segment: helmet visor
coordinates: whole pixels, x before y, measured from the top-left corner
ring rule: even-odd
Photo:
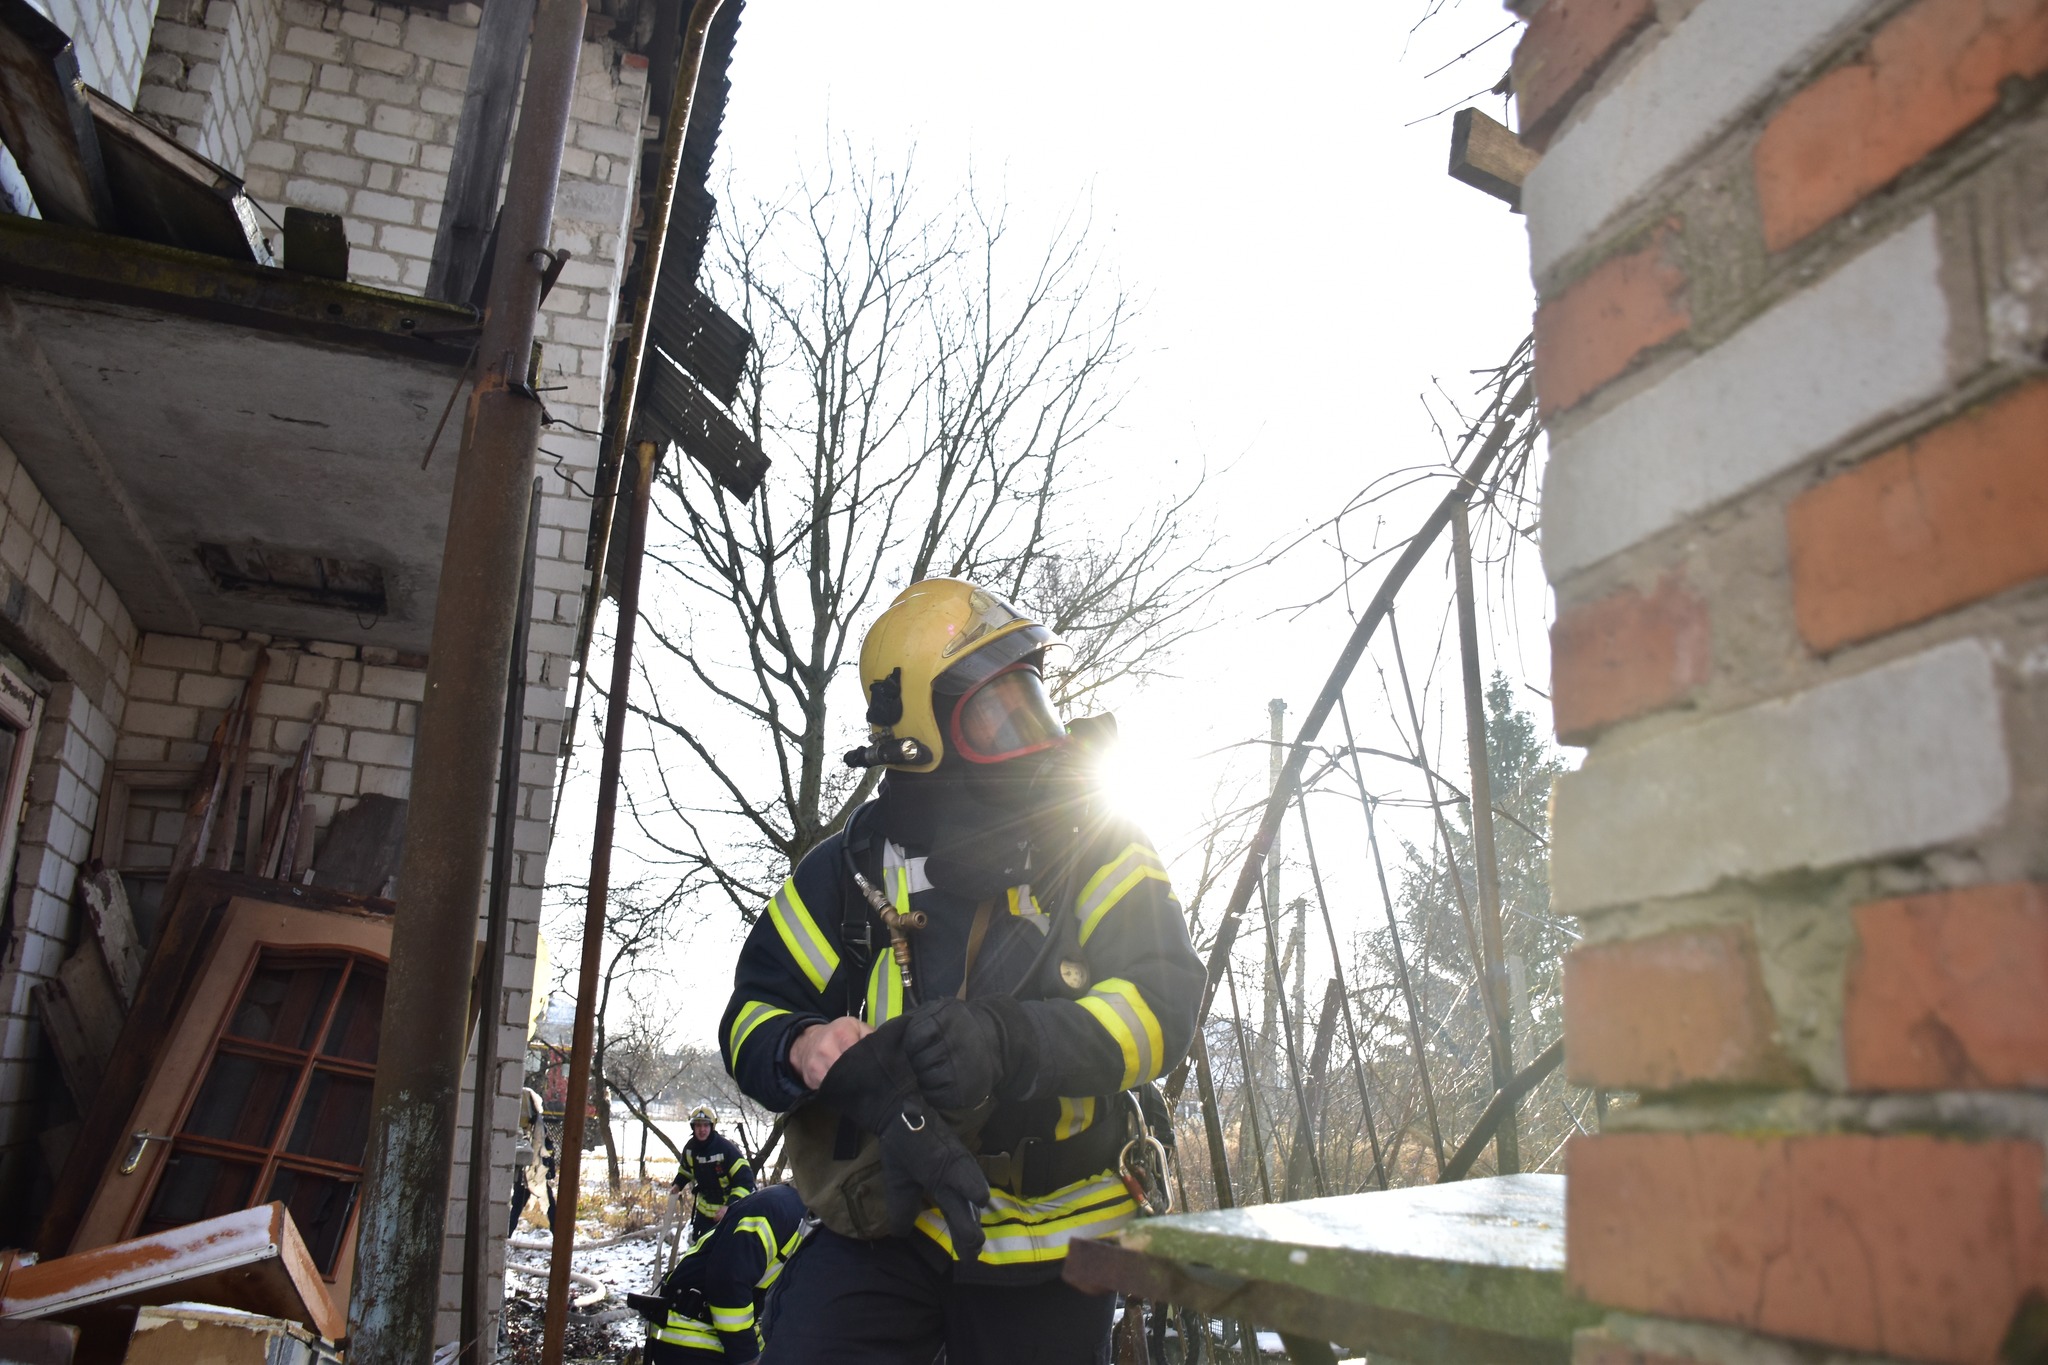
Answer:
[[[963,758],[976,763],[1000,762],[1049,749],[1066,738],[1066,731],[1052,707],[1035,665],[1020,663],[1000,671],[963,696],[953,708],[950,725],[950,742]]]

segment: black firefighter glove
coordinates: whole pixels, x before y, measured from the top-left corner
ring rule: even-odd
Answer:
[[[820,1098],[878,1139],[892,1233],[905,1237],[914,1231],[915,1219],[927,1201],[934,1203],[944,1217],[958,1260],[973,1261],[985,1241],[978,1210],[989,1202],[990,1190],[977,1162],[948,1124],[922,1094],[903,1049],[905,1017],[898,1016],[858,1042],[835,1061],[819,1089]]]
[[[1017,1000],[1005,994],[963,1002],[950,997],[918,1006],[907,1014],[903,1050],[925,1098],[943,1109],[969,1108],[989,1098],[1022,1099],[1036,1089],[1040,1070],[1037,1037]]]

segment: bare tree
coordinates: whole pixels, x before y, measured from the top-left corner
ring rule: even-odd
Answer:
[[[594,1111],[596,1136],[601,1140],[606,1156],[608,1186],[615,1198],[621,1192],[623,1176],[612,1120],[611,1100],[619,1088],[611,1082],[614,1067],[644,1065],[645,1032],[633,988],[646,975],[662,975],[663,949],[672,940],[685,886],[678,882],[658,892],[649,878],[612,891],[605,918],[592,1054],[590,1103]],[[585,892],[581,885],[551,885],[550,894],[575,926],[563,936],[569,943],[581,940],[580,912]],[[574,972],[577,958],[564,959],[556,986],[560,988]]]
[[[688,461],[665,463],[654,508],[642,671],[633,699],[652,739],[629,780],[631,806],[655,858],[714,885],[750,920],[788,867],[841,823],[872,786],[836,761],[864,724],[851,673],[860,632],[900,587],[931,574],[969,578],[1010,597],[1059,632],[1073,648],[1050,682],[1063,707],[1090,707],[1158,670],[1174,644],[1202,626],[1202,608],[1225,573],[1191,507],[1203,479],[1158,505],[1103,505],[1083,463],[1103,442],[1121,397],[1119,367],[1129,354],[1133,301],[1090,246],[1086,218],[1071,219],[1042,242],[1029,242],[973,190],[927,212],[910,168],[884,169],[841,148],[782,198],[744,203],[719,230],[709,287],[758,339],[737,414],[775,461],[754,501],[738,505]]]

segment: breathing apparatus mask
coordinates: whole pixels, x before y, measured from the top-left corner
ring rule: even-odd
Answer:
[[[1107,715],[1061,723],[1046,693],[1036,657],[1007,667],[957,692],[935,689],[935,709],[945,727],[946,749],[940,765],[930,773],[891,772],[884,782],[875,811],[878,832],[927,855],[927,875],[936,887],[971,897],[985,897],[1044,875],[1048,853],[1088,829],[1098,813],[1100,755],[1115,741],[1115,720]]]

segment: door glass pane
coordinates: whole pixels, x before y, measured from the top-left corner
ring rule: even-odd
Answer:
[[[315,1069],[286,1150],[291,1152],[360,1167],[365,1149],[370,1112],[372,1079],[343,1075]]]
[[[260,1148],[272,1146],[283,1112],[296,1085],[300,1067],[220,1052],[216,1055],[184,1126],[184,1132]]]
[[[247,1208],[259,1170],[258,1165],[186,1151],[174,1151],[165,1164],[164,1172],[139,1231],[144,1233],[187,1224]]]
[[[380,969],[358,961],[351,973],[322,1049],[325,1054],[371,1064],[376,1063],[384,990],[384,972]]]
[[[354,1204],[358,1187],[355,1181],[280,1167],[276,1172],[266,1199],[285,1202],[311,1255],[324,1275],[332,1272]]]
[[[232,1035],[301,1050],[309,1049],[341,971],[339,963],[327,962],[298,965],[266,955],[243,993],[226,1031]]]

